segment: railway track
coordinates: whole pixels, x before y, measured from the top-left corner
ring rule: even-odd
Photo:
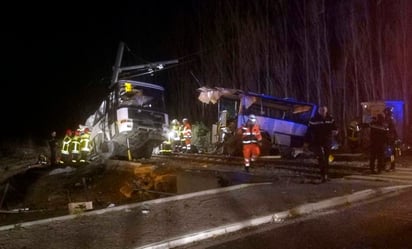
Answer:
[[[221,155],[205,154],[201,154],[179,153],[180,154],[156,155],[153,156],[153,160],[171,161],[175,164],[181,162],[180,167],[194,169],[198,168],[207,170],[230,171],[243,171],[243,157],[238,157]],[[266,173],[284,175],[295,175],[312,178],[318,176],[319,168],[318,170],[316,158],[308,158],[286,159],[276,156],[261,156],[252,166],[252,174],[268,174]],[[350,175],[364,175],[369,173],[369,169],[365,160],[361,160],[359,157],[341,156],[337,155],[335,161],[330,164],[330,175],[335,178]]]

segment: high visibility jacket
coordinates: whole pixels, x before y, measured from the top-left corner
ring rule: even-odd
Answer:
[[[77,154],[79,153],[80,141],[80,136],[76,135],[74,135],[72,139],[71,144],[70,143],[71,151],[69,152]]]
[[[179,141],[181,136],[180,126],[178,125],[173,125],[171,128],[171,132],[173,133],[170,137],[171,140],[175,141]]]
[[[192,133],[191,126],[189,123],[187,123],[183,125],[183,132],[182,130],[183,138],[186,139],[190,139],[192,137]]]
[[[252,127],[244,125],[245,126],[241,127],[242,139],[242,143],[245,144],[250,144],[257,143],[262,140],[262,136],[260,131],[260,127],[256,124],[255,123]]]
[[[69,149],[70,145],[70,144],[72,140],[71,136],[67,135],[66,135],[63,140],[61,152],[61,154],[68,155],[70,154],[70,147]]]
[[[90,135],[89,133],[85,133],[80,136],[80,143],[79,145],[80,151],[85,152],[90,152],[91,148],[90,139]]]

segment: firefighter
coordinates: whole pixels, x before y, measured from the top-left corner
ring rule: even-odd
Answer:
[[[159,153],[162,154],[169,154],[178,150],[174,148],[178,145],[176,145],[175,140],[180,143],[180,138],[178,135],[178,131],[179,133],[180,126],[179,122],[175,119],[173,119],[170,124],[169,131],[167,135],[167,140],[163,141],[160,145],[160,149]]]
[[[256,120],[256,115],[250,114],[246,123],[241,126],[238,130],[238,134],[242,135],[243,154],[244,160],[244,168],[246,172],[249,172],[251,162],[255,162],[260,154],[260,148],[262,144],[262,137],[259,126]]]
[[[355,153],[357,148],[360,146],[361,140],[360,142],[360,137],[361,127],[359,122],[356,119],[351,121],[348,127],[348,135],[347,140],[348,138],[348,143],[351,153]]]
[[[72,163],[77,163],[80,157],[80,134],[81,134],[79,129],[78,129],[75,131],[70,144],[70,151]]]
[[[171,125],[169,137],[171,145],[172,151],[175,152],[179,152],[181,149],[181,138],[180,123],[177,119],[173,119],[171,123]]]
[[[71,129],[67,129],[65,135],[64,139],[63,137],[61,152],[61,158],[60,163],[64,164],[65,163],[70,162],[70,146],[72,139],[73,133]]]
[[[182,131],[181,129],[182,135],[182,139],[184,143],[183,151],[186,152],[190,152],[191,150],[191,146],[192,130],[191,125],[188,119],[187,118],[183,118],[182,121]]]
[[[86,162],[87,158],[89,155],[91,151],[92,146],[91,145],[90,136],[90,132],[89,128],[85,128],[83,132],[80,137],[79,150],[80,148],[80,162],[82,163]]]
[[[388,156],[390,163],[390,171],[394,171],[395,169],[395,155],[397,150],[399,150],[398,146],[396,146],[398,139],[398,135],[396,129],[394,116],[393,118],[393,108],[391,107],[386,107],[384,110],[385,119],[384,121],[386,126],[388,130],[387,137],[387,142]]]
[[[335,123],[335,119],[328,113],[328,108],[325,106],[320,106],[317,113],[310,119],[308,126],[308,130],[306,134],[304,147],[307,148],[311,143],[311,147],[318,160],[318,165],[320,172],[321,182],[325,182],[329,180],[328,172],[331,152],[333,141],[333,137],[337,135],[338,131]]]
[[[384,122],[384,118],[382,114],[378,114],[377,117],[372,120],[369,126],[370,128],[370,156],[369,161],[370,169],[372,173],[381,173],[385,166],[385,148],[387,143],[388,133],[388,129]],[[375,162],[377,161],[377,167]]]

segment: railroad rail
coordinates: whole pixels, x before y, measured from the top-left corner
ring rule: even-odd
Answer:
[[[184,168],[197,168],[222,171],[239,171],[243,170],[243,157],[238,157],[221,155],[209,154],[172,153],[167,155],[153,155],[153,160],[169,161],[180,162],[180,166]],[[274,174],[286,171],[296,175],[311,177],[318,176],[319,172],[316,158],[307,158],[285,159],[278,156],[261,156],[252,166],[252,174],[269,173]],[[342,177],[346,175],[362,175],[370,173],[367,161],[362,159],[361,155],[340,154],[342,155],[335,155],[336,160],[331,163],[329,172],[332,177]]]

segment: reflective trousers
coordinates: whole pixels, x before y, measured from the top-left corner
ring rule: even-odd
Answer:
[[[260,148],[258,144],[254,143],[249,143],[251,144],[243,144],[243,151],[244,163],[245,167],[249,167],[251,161],[255,161],[260,154]]]

